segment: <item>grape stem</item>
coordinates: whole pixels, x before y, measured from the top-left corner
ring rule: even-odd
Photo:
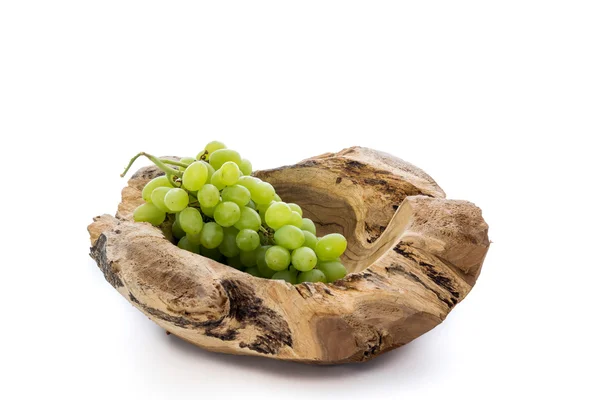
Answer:
[[[266,238],[266,243],[269,244],[273,245],[274,243],[273,233],[268,229],[261,225],[259,229],[264,235],[265,240]]]
[[[167,178],[168,178],[170,183],[175,187],[181,187],[181,179],[178,178],[169,173],[166,173]]]
[[[163,162],[164,164],[168,164],[176,166],[184,167],[185,168],[189,166],[189,164],[187,164],[177,161],[163,158],[159,158],[159,160]]]
[[[173,175],[179,178],[183,175],[181,171],[176,170],[168,166],[160,159],[150,154],[144,152],[140,152],[132,158],[122,174],[119,176],[124,177],[133,164],[140,156],[144,156],[154,163],[156,166],[167,174]]]

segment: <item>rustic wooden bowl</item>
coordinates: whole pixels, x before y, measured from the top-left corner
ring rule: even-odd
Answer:
[[[167,331],[208,350],[233,354],[252,355],[309,363],[330,364],[366,361],[409,342],[441,323],[449,312],[469,293],[479,274],[489,245],[488,228],[478,207],[466,201],[446,200],[443,190],[422,170],[388,154],[355,146],[335,154],[324,154],[293,165],[255,173],[262,179],[271,183],[284,200],[296,202],[317,225],[318,235],[339,231],[349,239],[343,261],[351,274],[331,284],[309,283],[294,285],[281,281],[258,278],[201,256],[180,249],[168,240],[169,226],[162,226],[166,233],[149,224],[132,222],[132,212],[142,201],[140,192],[146,182],[162,172],[153,167],[144,167],[134,174],[123,192],[116,218],[108,215],[98,216],[88,228],[92,243],[91,254],[109,283],[131,303]]]

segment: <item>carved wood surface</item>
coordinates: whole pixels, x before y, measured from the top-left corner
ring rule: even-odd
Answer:
[[[142,202],[141,190],[147,181],[161,173],[155,167],[144,167],[134,174],[123,192],[116,217],[107,215],[97,216],[88,228],[92,244],[91,253],[108,282],[131,303],[164,329],[186,340],[211,351],[268,357],[301,362],[327,364],[364,361],[405,344],[441,323],[449,312],[469,293],[479,274],[489,245],[487,226],[478,207],[466,201],[447,200],[442,189],[422,170],[388,154],[354,146],[335,154],[324,154],[293,165],[255,173],[258,177],[272,183],[283,200],[298,203],[317,226],[318,235],[339,231],[348,238],[348,249],[342,259],[351,274],[331,284],[315,283],[289,284],[285,282],[258,278],[174,246],[168,239],[170,228],[165,224],[161,229],[132,221],[132,211]]]

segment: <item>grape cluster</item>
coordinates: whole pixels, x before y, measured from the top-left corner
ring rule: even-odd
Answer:
[[[157,157],[141,152],[132,159],[122,177],[140,155],[146,157],[166,173],[147,183],[141,192],[145,203],[134,210],[133,217],[136,222],[148,222],[157,227],[167,220],[172,220],[171,230],[178,247],[227,264],[232,267],[262,278],[281,279],[293,284],[304,282],[332,282],[344,277],[347,272],[340,259],[348,243],[343,235],[336,233],[317,238],[315,225],[311,219],[303,217],[302,208],[294,203],[283,202],[271,184],[252,176],[252,165],[236,151],[229,149],[221,142],[212,141],[194,158],[183,158],[178,161]]]

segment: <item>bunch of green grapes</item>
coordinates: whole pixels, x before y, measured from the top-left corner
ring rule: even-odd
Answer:
[[[304,282],[332,282],[344,277],[348,272],[339,259],[347,248],[346,238],[337,232],[317,238],[314,221],[304,217],[301,207],[294,203],[283,202],[271,184],[252,176],[252,165],[236,151],[229,149],[221,142],[212,141],[194,158],[183,158],[179,161],[156,157],[146,153],[140,153],[132,159],[122,177],[139,156],[145,156],[165,172],[164,176],[157,177],[146,184],[142,191],[144,203],[135,210],[133,216],[136,222],[148,222],[156,226],[161,225],[170,213],[175,215],[171,229],[178,247],[227,264],[232,267],[262,278],[281,279],[293,284]]]

